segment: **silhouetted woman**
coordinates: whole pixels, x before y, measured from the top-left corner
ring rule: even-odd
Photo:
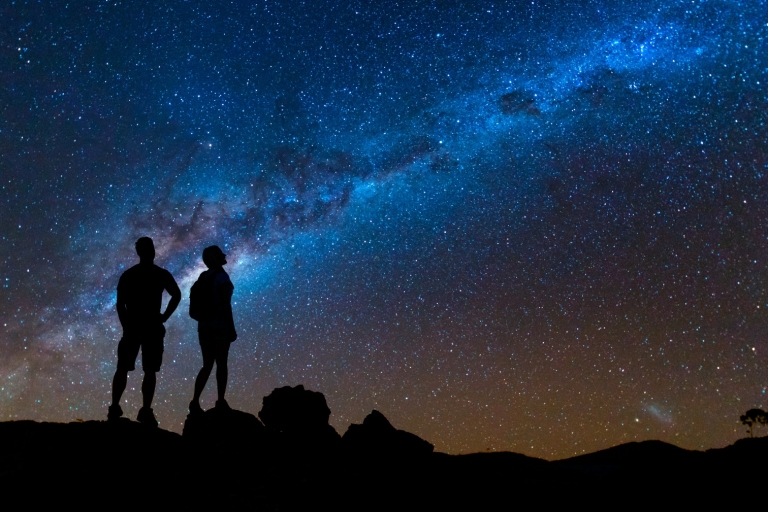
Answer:
[[[231,300],[234,287],[228,275],[222,267],[227,263],[226,256],[217,245],[204,248],[202,258],[208,269],[201,274],[191,293],[190,315],[198,321],[198,332],[203,361],[203,366],[198,373],[195,383],[194,395],[189,407],[191,413],[203,412],[199,401],[215,362],[218,397],[216,407],[229,408],[224,396],[228,382],[227,362],[230,344],[237,339],[232,313]],[[193,315],[193,307],[197,310]]]

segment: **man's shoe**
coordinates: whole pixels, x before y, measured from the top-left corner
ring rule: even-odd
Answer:
[[[123,412],[119,404],[113,404],[109,406],[107,420],[110,421],[115,421],[123,416]]]
[[[139,412],[137,417],[137,421],[142,424],[151,427],[157,427],[158,423],[151,408],[142,407]]]
[[[222,399],[221,400],[217,400],[215,406],[217,409],[226,410],[232,410],[226,401],[227,400]]]
[[[189,407],[190,414],[191,416],[195,416],[204,413],[204,411],[201,407],[199,401],[194,400],[190,402]]]

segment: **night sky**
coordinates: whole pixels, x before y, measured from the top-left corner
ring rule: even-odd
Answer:
[[[752,407],[767,407],[768,310],[768,6],[765,1],[464,2],[136,1],[101,2],[5,0],[0,8],[0,283],[0,418],[57,421],[106,418],[121,328],[114,307],[119,275],[138,261],[132,245],[140,235],[154,238],[158,264],[173,273],[185,297],[169,323],[154,409],[161,427],[181,432],[201,358],[194,321],[187,316],[189,287],[202,269],[201,249],[218,243],[228,255],[238,339],[231,347],[228,402],[254,414],[274,387],[299,384],[324,393],[339,433],[376,408],[397,427],[416,433],[450,454],[504,449],[554,459],[648,438],[697,449],[725,446],[746,434],[737,417]],[[134,419],[140,402],[141,370],[131,373],[122,407]],[[202,399],[203,409],[214,406],[214,378]]]

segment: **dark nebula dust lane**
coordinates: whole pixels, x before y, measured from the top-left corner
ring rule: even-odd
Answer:
[[[338,431],[377,408],[398,427],[415,433],[450,453],[506,449],[553,460],[634,440],[661,439],[689,449],[725,446],[744,434],[738,415],[766,404],[768,213],[768,7],[764,1],[536,2],[229,2],[37,2],[16,0],[0,6],[0,283],[0,418],[62,421],[105,418],[121,331],[114,307],[117,279],[137,260],[132,245],[140,235],[154,238],[160,265],[173,272],[186,298],[167,326],[166,348],[154,408],[161,427],[180,432],[201,360],[194,323],[187,315],[189,287],[202,269],[201,250],[214,243],[226,250],[234,288],[233,309],[240,337],[231,348],[229,400],[232,406],[255,413],[274,387],[301,384],[325,394]],[[141,372],[132,372],[122,407],[131,418],[139,409]],[[211,388],[203,394],[203,408],[214,405]]]

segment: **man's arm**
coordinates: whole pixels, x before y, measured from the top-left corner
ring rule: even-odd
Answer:
[[[162,321],[164,324],[177,308],[181,300],[182,296],[180,289],[170,273],[168,273],[168,279],[164,289],[172,296],[167,306],[166,310],[162,315]]]

